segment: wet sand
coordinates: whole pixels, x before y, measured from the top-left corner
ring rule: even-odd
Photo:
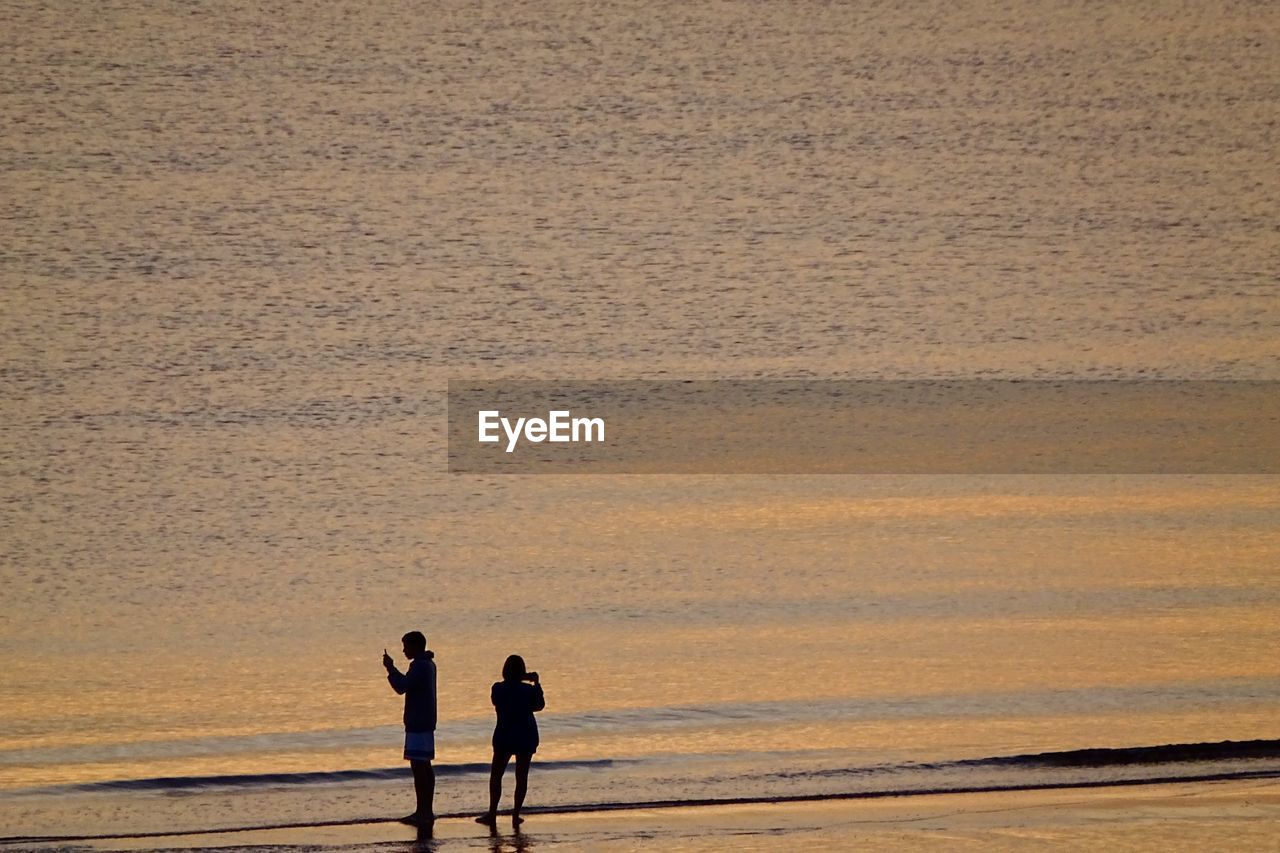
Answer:
[[[503,819],[494,837],[468,819],[439,820],[432,839],[417,839],[415,829],[395,824],[297,828],[221,834],[91,842],[91,850],[202,849],[221,847],[357,846],[369,850],[519,850],[550,849],[630,850],[639,847],[681,851],[818,849],[937,850],[1000,850],[1047,844],[1059,849],[1196,850],[1280,849],[1280,778],[1084,789],[924,795],[868,800],[630,810],[600,813],[531,815],[518,836]]]

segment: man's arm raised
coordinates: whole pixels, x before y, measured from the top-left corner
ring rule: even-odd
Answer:
[[[382,662],[387,672],[387,677],[391,687],[397,694],[401,695],[405,693],[410,683],[406,674],[402,674],[395,666],[393,660],[384,648],[384,653]]]

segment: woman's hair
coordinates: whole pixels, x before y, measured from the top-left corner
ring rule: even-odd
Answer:
[[[502,676],[504,681],[520,681],[524,679],[527,673],[525,663],[521,656],[512,654],[508,657],[505,662],[502,669]]]

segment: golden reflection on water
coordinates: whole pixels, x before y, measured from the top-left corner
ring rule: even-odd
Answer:
[[[766,724],[717,719],[712,730],[684,724],[668,731],[636,718],[623,733],[564,732],[549,741],[548,756],[626,756],[651,750],[696,752],[762,748],[803,749],[817,745],[871,751],[906,742],[926,752],[958,748],[979,733],[984,744],[1015,732],[1026,745],[1043,736],[1042,749],[1084,746],[1099,731],[1097,713],[1054,714],[1054,694],[1122,688],[1139,697],[1144,689],[1223,680],[1280,677],[1274,651],[1280,639],[1280,607],[1225,607],[1195,612],[1055,615],[1032,618],[978,619],[934,614],[919,618],[679,626],[640,633],[598,626],[587,634],[541,638],[525,651],[529,660],[551,662],[544,670],[552,715],[654,708],[702,707],[732,714],[739,705],[834,703],[834,719],[795,724],[776,718]],[[319,732],[395,724],[398,705],[373,671],[330,681],[318,689],[305,665],[262,667],[237,691],[230,675],[197,663],[198,674],[146,663],[125,676],[135,687],[82,685],[69,702],[62,686],[5,699],[4,714],[30,733],[6,739],[10,748],[112,745],[121,757],[148,743],[191,737],[250,737],[272,731]],[[252,767],[283,769],[383,766],[394,757],[396,734],[390,730],[385,749],[320,744],[308,753],[263,749],[251,755],[129,762],[104,760],[89,765],[5,770],[5,784],[113,778],[113,774],[243,772]],[[1106,729],[1117,746],[1122,732],[1137,742],[1168,742],[1176,729],[1192,740],[1207,732],[1243,738],[1265,719],[1246,707],[1155,710],[1137,705],[1137,710],[1113,709]],[[442,666],[443,744],[452,722],[472,720],[474,732],[448,752],[451,761],[483,759],[487,682],[470,676],[492,656],[455,649]],[[911,711],[891,711],[886,719],[842,719],[837,711],[883,700],[962,699],[976,694],[991,697],[981,712],[962,711],[957,718],[911,719]],[[1000,697],[1032,696],[1009,720],[999,717]],[[41,728],[51,702],[63,702],[56,734]],[[89,678],[98,667],[90,661],[59,673],[61,679]],[[355,660],[340,668],[354,673]]]

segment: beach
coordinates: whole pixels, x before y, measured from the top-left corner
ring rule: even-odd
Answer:
[[[414,828],[391,824],[296,828],[221,834],[75,842],[87,850],[208,849],[248,846],[283,850],[340,848],[374,851],[479,849],[509,851],[541,849],[592,850],[660,849],[685,851],[834,849],[919,850],[1015,850],[1031,845],[1072,850],[1273,850],[1280,830],[1280,786],[1274,779],[1229,782],[1140,785],[1109,788],[931,795],[797,803],[645,809],[573,814],[532,814],[520,833],[513,833],[505,819],[492,835],[466,818],[439,819],[429,841]],[[5,849],[43,846],[5,844]]]

